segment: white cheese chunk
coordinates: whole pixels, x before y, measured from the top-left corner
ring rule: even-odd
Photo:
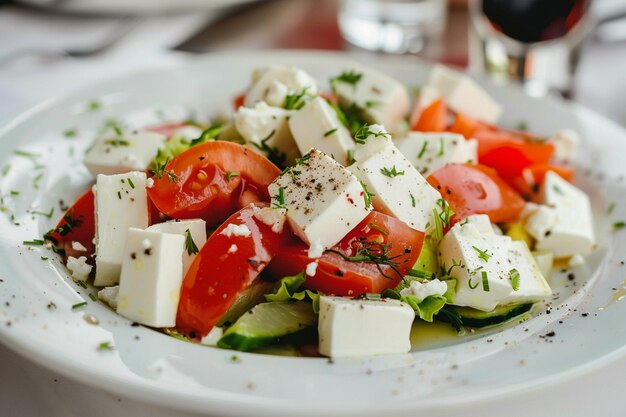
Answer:
[[[112,309],[117,310],[119,290],[119,285],[109,287],[105,287],[99,291],[98,291],[97,295],[98,299],[99,299],[111,307]]]
[[[178,136],[190,141],[198,138],[203,134],[203,129],[196,126],[190,125],[186,125],[177,129],[173,132],[172,136]]]
[[[525,243],[520,241],[513,241],[510,237],[497,235],[483,227],[478,228],[476,222],[470,221],[464,224],[458,223],[444,236],[439,247],[441,265],[453,278],[457,279],[455,305],[466,306],[489,312],[499,305],[537,301],[551,294],[551,290]],[[519,288],[514,291],[512,278],[514,269],[519,275]],[[484,224],[489,218],[485,215],[475,215],[467,218],[480,217],[484,219],[478,224]]]
[[[554,261],[554,256],[552,252],[542,251],[533,251],[532,254],[543,276],[548,279],[552,276],[552,272]]]
[[[369,300],[356,300],[348,298],[321,296],[320,303],[319,322],[318,326],[319,334],[319,351],[323,355],[335,358],[407,353],[411,347],[409,336],[415,315],[413,309],[409,306],[396,300],[384,299],[375,301]]]
[[[421,282],[416,280],[410,282],[409,287],[402,289],[399,293],[403,296],[411,295],[415,297],[420,300],[423,300],[430,296],[441,295],[445,294],[449,288],[446,283],[437,279],[426,281]]]
[[[253,107],[257,103],[263,101],[271,106],[280,107],[284,107],[287,95],[294,94],[301,94],[304,92],[311,95],[316,95],[318,91],[317,84],[313,78],[303,70],[295,67],[282,66],[276,65],[267,68],[255,71],[252,78],[253,84],[247,93],[245,99],[245,107]]]
[[[252,233],[250,229],[244,224],[240,225],[229,223],[226,228],[225,228],[219,233],[229,238],[233,236],[242,237],[249,237]]]
[[[394,141],[396,146],[400,151],[418,171],[421,174],[426,177],[438,169],[450,163],[477,163],[477,151],[478,145],[475,139],[466,140],[462,135],[451,133],[433,133],[411,132],[405,137]]]
[[[187,239],[187,230],[193,242],[200,251],[207,239],[206,228],[206,222],[201,219],[190,219],[188,220],[172,220],[162,223],[155,224],[145,229],[148,231],[153,231],[163,233],[168,233],[182,235]],[[183,276],[186,274],[196,256],[196,253],[189,253],[186,247],[186,249],[182,255],[183,263]]]
[[[67,259],[67,268],[70,272],[72,277],[75,281],[83,281],[83,282],[87,280],[92,269],[92,266],[87,263],[87,257],[81,256],[77,258],[70,256]]]
[[[218,341],[222,338],[224,332],[222,328],[217,326],[212,327],[212,328],[207,335],[202,338],[200,343],[207,346],[211,346],[213,347],[217,346]]]
[[[347,69],[344,73],[361,75],[359,79],[352,82],[343,81],[341,77],[333,79],[332,84],[333,90],[338,96],[341,104],[345,107],[358,106],[363,112],[363,116],[369,123],[386,125],[392,132],[396,130],[408,113],[410,104],[409,94],[403,84],[384,74],[375,70],[367,68]]]
[[[527,218],[526,229],[536,240],[536,249],[553,252],[556,258],[570,257],[577,254],[585,255],[591,252],[595,244],[595,239],[593,227],[593,216],[589,199],[587,195],[552,171],[547,171],[540,195],[540,200],[543,205]]]
[[[288,123],[298,148],[302,154],[308,152],[311,148],[315,148],[331,156],[343,165],[347,165],[348,159],[348,152],[354,148],[354,143],[348,130],[342,124],[339,120],[337,114],[325,100],[320,97],[316,97],[308,102],[305,106],[291,116]]]
[[[236,113],[234,122],[237,130],[243,139],[255,149],[264,148],[264,145],[270,148],[276,148],[278,152],[285,155],[285,160],[288,165],[293,164],[300,153],[289,128],[288,119],[294,112],[277,107],[270,107],[264,102],[258,102],[254,108],[240,107]]]
[[[570,163],[574,161],[578,150],[581,139],[577,132],[568,129],[564,129],[548,139],[548,143],[554,146],[554,153],[553,157],[557,162],[566,163]]]
[[[437,64],[431,71],[427,84],[435,88],[444,100],[447,106],[456,112],[466,114],[471,117],[490,123],[496,123],[501,115],[503,110],[501,106],[480,87],[476,82],[466,75]]]
[[[126,174],[110,175],[98,175],[96,184],[94,188],[95,196],[96,228],[95,240],[96,248],[96,272],[94,286],[108,286],[118,283],[128,227],[144,228],[148,226],[148,211],[146,187],[146,174],[142,172],[130,172]]]
[[[299,164],[288,170],[274,181],[267,189],[272,197],[272,206],[284,206],[287,210],[287,219],[294,232],[309,245],[315,242],[325,248],[329,248],[337,243],[351,230],[368,215],[372,208],[365,206],[364,191],[357,178],[330,157],[313,148]]]
[[[128,230],[124,253],[119,289],[117,312],[130,320],[153,327],[173,327],[176,323],[176,316],[183,276],[182,254],[184,250],[184,236],[177,234],[162,233],[131,228]],[[150,242],[147,249],[144,241]]]
[[[354,156],[356,163],[349,168],[367,187],[368,191],[374,194],[373,200],[375,206],[379,207],[385,212],[392,215],[417,230],[426,231],[428,225],[434,225],[433,209],[438,209],[437,201],[442,197],[411,164],[394,145],[389,135],[385,133],[383,126],[373,125],[368,127],[371,133],[362,143],[358,143],[355,149]]]
[[[158,133],[145,131],[120,135],[112,131],[108,131],[96,139],[85,155],[84,164],[93,175],[103,174],[110,175],[125,173],[131,171],[143,171],[147,169],[150,163],[164,145],[165,136]]]

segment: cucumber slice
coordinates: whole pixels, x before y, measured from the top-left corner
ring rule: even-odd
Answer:
[[[262,280],[258,280],[239,294],[234,302],[217,324],[218,327],[224,327],[232,324],[244,314],[256,305],[265,301],[264,295],[272,291],[274,287],[275,283]]]
[[[239,318],[236,323],[227,329],[224,335],[218,342],[218,347],[227,348],[243,351],[263,347],[279,341],[285,337],[302,332],[315,326],[318,318],[313,311],[310,303],[303,301],[295,302],[271,302],[259,304]]]
[[[484,327],[503,323],[527,312],[532,308],[532,303],[522,304],[499,306],[489,312],[485,312],[468,307],[450,306],[452,308],[457,311],[461,318],[464,326],[475,327]]]

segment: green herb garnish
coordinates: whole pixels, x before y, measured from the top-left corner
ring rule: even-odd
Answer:
[[[487,272],[486,271],[482,271],[481,275],[482,277],[482,285],[483,289],[485,292],[489,292],[490,290]]]
[[[185,234],[185,249],[189,256],[196,254],[200,251],[199,250],[193,239],[189,229],[186,229]]]
[[[359,181],[363,189],[363,194],[365,206],[366,210],[370,208],[372,204],[372,197],[375,195],[367,190],[367,186],[361,181]]]
[[[86,302],[82,302],[72,305],[72,310],[74,310],[78,309],[87,305],[87,302],[85,301]]]
[[[380,170],[382,174],[386,176],[391,178],[394,177],[404,175],[405,171],[397,171],[397,170],[394,164],[391,169],[385,167]]]
[[[335,128],[333,129],[332,129],[324,133],[324,137],[327,137],[331,135],[337,131],[339,129]]]
[[[482,250],[475,246],[472,246],[473,249],[478,253],[478,257],[482,260],[486,262],[493,256],[486,251],[487,250]]]
[[[514,291],[518,291],[520,286],[520,275],[516,268],[509,270],[509,278],[511,282],[512,287]]]

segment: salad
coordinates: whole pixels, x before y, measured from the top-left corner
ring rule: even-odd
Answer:
[[[191,342],[244,351],[279,345],[295,345],[299,353],[333,358],[402,353],[411,350],[410,334],[414,321],[445,322],[455,329],[488,327],[526,318],[535,304],[551,296],[550,279],[554,261],[579,266],[596,247],[590,198],[571,183],[574,173],[572,164],[580,138],[568,129],[547,137],[497,126],[503,108],[467,76],[437,65],[413,101],[404,85],[382,73],[365,67],[348,68],[331,79],[327,90],[301,68],[272,66],[255,70],[245,92],[234,99],[234,112],[219,123],[202,123],[195,120],[175,121],[131,131],[113,123],[95,138],[83,161],[96,180],[43,238],[62,257],[74,280],[99,287],[98,298],[129,320]]]

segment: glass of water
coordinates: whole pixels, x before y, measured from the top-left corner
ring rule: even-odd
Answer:
[[[418,53],[431,41],[439,38],[444,31],[447,15],[447,0],[340,0],[339,11],[339,26],[345,39],[353,45],[369,50],[393,53]]]

